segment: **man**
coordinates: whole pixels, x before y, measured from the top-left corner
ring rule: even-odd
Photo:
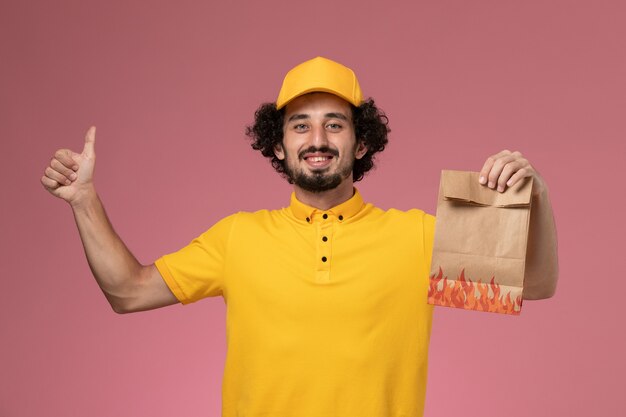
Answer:
[[[227,306],[227,355],[223,383],[223,416],[291,416],[306,417],[337,416],[421,416],[423,412],[432,306],[426,305],[429,267],[434,231],[434,218],[419,210],[384,211],[364,202],[354,185],[373,165],[374,154],[383,150],[387,142],[387,119],[371,100],[363,101],[360,87],[352,70],[319,56],[294,68],[286,76],[276,103],[262,104],[247,132],[253,144],[294,187],[290,206],[280,210],[239,213],[223,219],[180,251],[160,258],[152,265],[140,265],[111,227],[93,184],[95,127],[88,130],[82,154],[58,150],[41,180],[46,189],[71,204],[92,272],[115,312],[123,313],[153,309],[180,302],[189,303],[210,296],[223,295]],[[534,177],[535,219],[531,221],[531,263],[540,266],[529,280],[527,298],[551,297],[556,284],[556,237],[545,184],[537,172],[519,153],[504,151],[487,159],[481,171],[481,184],[502,191],[526,177]]]

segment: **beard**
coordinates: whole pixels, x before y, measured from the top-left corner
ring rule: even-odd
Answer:
[[[340,185],[342,181],[352,174],[355,158],[354,154],[340,166],[337,169],[335,173],[328,173],[330,168],[326,168],[315,170],[310,173],[305,172],[303,169],[296,168],[292,168],[289,163],[289,157],[285,153],[285,160],[284,169],[289,182],[309,192],[318,193],[334,189]],[[326,147],[320,148],[309,148],[300,152],[297,159],[302,162],[304,153],[315,152],[331,153],[334,158],[338,158],[339,154],[336,150],[332,150]]]

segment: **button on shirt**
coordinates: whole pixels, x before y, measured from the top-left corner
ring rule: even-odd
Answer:
[[[179,251],[156,260],[156,265],[172,292],[184,304],[211,296],[223,295],[227,310],[227,354],[223,382],[223,416],[318,417],[324,415],[372,417],[422,416],[425,395],[427,355],[433,307],[427,304],[428,275],[435,219],[419,210],[382,210],[364,202],[356,189],[353,198],[328,210],[319,210],[301,203],[292,194],[290,206],[285,209],[235,214],[224,219]]]
[[[319,283],[329,282],[332,268],[332,258],[333,238],[344,221],[344,218],[348,219],[353,217],[363,209],[365,205],[357,191],[355,196],[351,199],[344,203],[328,210],[320,210],[306,205],[300,202],[296,199],[295,194],[292,195],[290,209],[292,215],[299,219],[304,218],[311,226],[316,236],[315,241],[315,252],[317,255],[317,261],[315,267],[315,281]]]

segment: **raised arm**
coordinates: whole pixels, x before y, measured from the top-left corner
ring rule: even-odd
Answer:
[[[86,134],[84,148],[80,154],[67,149],[58,150],[55,154],[41,179],[42,184],[51,194],[68,202],[72,208],[88,262],[95,279],[115,312],[123,313],[153,309],[173,304],[178,301],[168,288],[155,266],[140,264],[113,229],[95,189],[93,178],[95,163],[95,127],[91,127]]]
[[[518,152],[512,152],[505,150],[487,159],[480,173],[480,183],[501,192],[525,177],[533,177],[532,209],[530,218],[523,299],[542,299],[551,297],[555,293],[558,277],[557,233],[547,187],[544,180],[528,161]]]

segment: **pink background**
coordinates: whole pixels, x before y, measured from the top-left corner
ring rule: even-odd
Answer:
[[[433,1],[429,2],[319,1],[300,3],[293,1],[31,1],[3,0],[0,7],[0,135],[2,142],[1,260],[3,265],[0,325],[0,416],[219,416],[221,376],[225,352],[224,303],[220,298],[151,312],[120,316],[112,312],[90,274],[68,205],[50,196],[38,183],[43,170],[56,148],[81,149],[84,133],[91,124],[97,125],[97,186],[115,227],[139,259],[146,263],[183,245],[225,215],[236,211],[280,207],[288,203],[290,188],[249,145],[242,132],[260,102],[274,100],[284,73],[297,63],[321,54],[344,63],[357,71],[366,96],[373,96],[391,118],[391,146],[380,156],[378,169],[359,185],[366,199],[384,208],[422,208],[433,214],[440,169],[479,169],[487,156],[505,148],[521,150],[544,176],[550,187],[559,231],[561,276],[557,295],[549,301],[526,302],[520,318],[437,308],[432,337],[426,416],[585,416],[622,414],[624,406],[624,292],[624,177],[626,118],[626,11],[623,1]]]

